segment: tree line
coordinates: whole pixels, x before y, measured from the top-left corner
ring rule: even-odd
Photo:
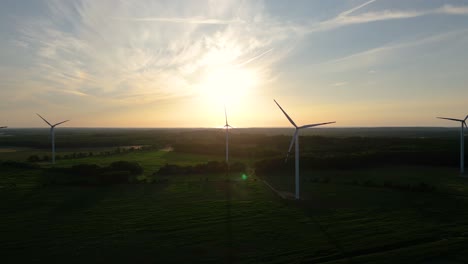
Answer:
[[[94,164],[83,164],[77,165],[67,168],[47,168],[43,170],[43,175],[42,179],[44,185],[108,185],[117,184],[134,183],[136,176],[143,174],[143,169],[137,162],[120,161],[116,161],[107,166],[101,166]]]

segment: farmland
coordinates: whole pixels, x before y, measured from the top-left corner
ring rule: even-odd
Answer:
[[[31,155],[48,155],[48,149],[35,144],[47,140],[47,134],[28,131],[1,138],[2,145],[17,152],[1,152],[0,205],[2,216],[0,221],[2,257],[7,263],[52,261],[59,262],[126,263],[130,262],[195,263],[385,263],[406,262],[419,263],[436,262],[463,263],[467,257],[468,211],[464,210],[468,205],[468,179],[459,177],[457,167],[457,138],[450,133],[431,138],[382,136],[378,137],[306,136],[302,139],[303,153],[301,180],[304,201],[283,200],[267,186],[264,181],[280,191],[294,192],[293,170],[283,159],[290,137],[279,134],[267,135],[251,133],[232,135],[233,161],[246,164],[246,172],[162,175],[157,173],[163,165],[192,166],[212,161],[223,161],[223,134],[216,131],[156,131],[151,137],[149,131],[108,132],[116,143],[102,144],[98,150],[88,147],[75,148],[65,140],[98,140],[90,131],[57,134],[58,155],[62,146],[72,156],[58,161],[55,168],[69,168],[81,164],[95,164],[103,168],[117,161],[137,162],[144,170],[138,181],[125,184],[86,186],[45,184],[42,180],[53,169],[48,161],[27,162]],[[343,157],[375,154],[379,152],[407,155],[404,163],[392,158],[383,162],[375,158],[375,165],[362,163],[345,168],[337,164]],[[420,161],[418,154],[432,152],[427,158],[455,156],[455,160],[436,163],[432,160]],[[18,144],[26,132],[37,137],[30,145]],[[269,172],[265,165],[278,160],[283,163]],[[121,151],[116,148],[141,145],[152,147]],[[72,153],[94,152],[93,156],[73,158]],[[328,166],[312,166],[322,157]]]

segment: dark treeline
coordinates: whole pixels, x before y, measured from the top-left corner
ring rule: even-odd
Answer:
[[[138,163],[123,161],[112,162],[108,167],[101,167],[95,164],[82,164],[73,166],[69,168],[51,168],[43,169],[44,173],[42,178],[44,185],[103,185],[120,184],[136,182],[134,178],[143,173],[143,168]]]
[[[447,166],[454,167],[459,166],[459,156],[457,152],[433,151],[423,151],[413,152],[395,151],[389,152],[382,151],[378,152],[346,153],[331,155],[312,155],[301,157],[300,162],[301,169],[343,169],[366,168],[399,165],[412,165],[435,166]],[[265,159],[256,163],[255,167],[258,174],[282,171],[294,172],[294,156],[292,156],[286,163],[284,158]]]
[[[210,162],[195,165],[183,166],[171,164],[166,164],[157,171],[154,175],[179,175],[196,174],[219,173],[223,173],[227,171],[227,166],[225,162],[210,161]],[[229,165],[229,172],[245,172],[246,168],[245,164],[237,162]]]
[[[0,167],[6,168],[25,169],[40,169],[40,166],[36,164],[23,162],[13,161],[3,161],[5,162],[0,162]]]
[[[131,146],[151,146],[157,148],[161,148],[169,145],[173,146],[176,151],[205,154],[215,153],[219,154],[225,143],[225,132],[220,129],[79,129],[63,128],[56,131],[56,145],[58,149],[69,148],[85,148]],[[383,135],[370,137],[363,133],[361,137],[357,132],[370,130],[362,128],[363,129],[350,129],[355,132],[348,135],[336,136],[313,135],[300,137],[302,152],[336,152],[345,153],[366,151],[397,150],[407,151],[443,149],[457,151],[459,139],[458,135],[454,129],[434,128],[407,128],[369,129],[379,131]],[[230,133],[230,144],[233,155],[246,157],[250,155],[270,156],[285,152],[289,145],[293,130],[277,129],[271,129],[284,131],[286,135],[274,135],[250,133],[256,129],[232,129]],[[7,135],[0,137],[0,146],[40,148],[50,148],[49,129],[14,129],[8,130]],[[440,135],[440,137],[407,137],[408,131],[423,135],[427,130],[430,135]],[[303,135],[309,133],[308,129],[300,133]],[[386,131],[391,131],[390,136],[385,137]],[[402,132],[404,136],[398,136],[398,132]],[[337,129],[341,131],[348,131],[349,129]],[[269,131],[267,128],[259,131]],[[439,133],[429,133],[433,130]],[[209,146],[200,148],[200,145]]]
[[[256,147],[241,145],[236,145],[232,142],[229,147],[229,155],[233,157],[247,158],[266,157],[272,157],[280,155],[281,153],[280,151],[269,148],[263,147]],[[209,155],[222,155],[225,151],[225,144],[212,144],[190,143],[178,143],[173,145],[174,151],[181,153],[187,153]]]
[[[354,154],[384,152],[445,152],[455,154],[459,151],[458,138],[453,139],[443,138],[381,138],[351,137],[345,138],[314,136],[300,136],[301,152],[304,156],[315,155],[326,156],[331,155]],[[256,159],[278,157],[284,157],[290,144],[291,136],[283,136],[279,135],[273,136],[243,135],[233,134],[230,139],[230,155],[234,157]],[[190,140],[180,140],[172,146],[176,152],[180,152],[198,154],[207,154],[218,155],[222,154],[225,148],[224,136],[221,132],[211,138],[211,142],[199,142],[194,139]]]
[[[111,151],[89,152],[75,152],[68,154],[61,154],[63,155],[57,154],[56,156],[56,160],[71,159],[76,159],[97,156],[109,156],[122,154],[129,153],[137,151],[144,151],[155,150],[156,148],[152,146],[143,146],[139,147],[129,147],[123,148],[119,147]],[[33,162],[50,161],[51,159],[49,155],[45,155],[41,156],[34,154],[35,155],[30,155],[27,159],[28,162]]]
[[[346,137],[300,136],[302,166],[318,168],[344,168],[378,166],[392,164],[458,166],[459,144],[459,136],[454,129],[434,129],[438,133],[442,131],[451,136],[424,138],[426,137],[362,137],[358,136]],[[151,149],[159,149],[170,145],[175,152],[194,154],[210,155],[222,157],[225,151],[225,131],[220,129],[176,129],[172,130],[156,129],[80,129],[64,129],[57,133],[57,148],[78,147],[76,148],[107,146],[146,146]],[[285,169],[288,165],[282,165],[284,162],[275,162],[282,160],[286,153],[289,146],[293,129],[290,135],[269,135],[247,133],[251,130],[233,129],[230,133],[230,156],[234,158],[253,160],[260,160],[265,159],[267,163],[271,162],[271,168]],[[50,147],[47,129],[13,131],[9,136],[0,136],[0,145],[5,146]],[[57,159],[87,157],[91,155],[90,150],[85,153],[76,152],[75,154],[58,153]],[[30,161],[48,161],[48,156],[36,157],[31,157]],[[99,155],[110,155],[119,154],[112,151],[105,151]],[[388,129],[393,135],[402,129]],[[415,133],[422,133],[425,128],[418,128]],[[257,167],[262,171],[262,166],[260,162]],[[377,131],[384,133],[386,129],[381,129]],[[408,128],[406,133],[413,131]]]
[[[80,129],[60,128],[55,131],[56,146],[59,148],[89,148],[104,147],[127,146],[135,146],[148,145],[162,147],[166,144],[173,135],[169,131],[161,130],[156,131],[151,130],[113,129]],[[51,144],[50,140],[49,129],[13,129],[8,131],[8,136],[0,137],[0,146],[39,148],[50,148]]]

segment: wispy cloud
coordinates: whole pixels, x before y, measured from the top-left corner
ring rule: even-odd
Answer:
[[[338,87],[340,87],[348,85],[348,82],[337,82],[333,84],[333,86]]]
[[[366,6],[370,5],[370,4],[375,2],[377,0],[372,0],[365,2],[362,4],[345,11],[340,13],[338,16],[339,17],[344,17],[349,15],[354,12],[359,10]]]
[[[444,6],[435,10],[434,9],[434,13],[444,14],[457,15],[468,15],[468,6],[458,6],[448,5],[444,5]]]
[[[382,21],[403,19],[407,19],[430,15],[468,15],[468,6],[461,6],[445,5],[439,8],[423,10],[413,10],[409,11],[405,10],[394,10],[372,11],[357,13],[363,8],[376,2],[376,0],[371,0],[345,11],[330,19],[316,23],[313,23],[303,28],[304,32],[308,33],[331,30],[345,26]]]
[[[238,64],[237,66],[241,66],[246,65],[255,61],[256,60],[257,60],[264,56],[273,51],[273,48],[270,49],[259,54],[254,56],[251,58],[250,58],[243,62]]]
[[[118,20],[138,22],[158,22],[177,23],[200,24],[218,24],[222,25],[240,23],[245,23],[245,21],[232,19],[233,20],[227,20],[208,18],[199,17],[185,18],[181,18],[175,17],[171,18],[155,17],[136,17],[132,18],[128,17],[116,17],[112,19]]]
[[[241,66],[255,67],[258,72],[269,74],[271,66],[287,53],[290,46],[288,42],[294,39],[295,33],[289,25],[284,25],[268,16],[260,2],[242,2],[234,1],[212,2],[208,1],[202,7],[197,1],[171,4],[151,1],[132,3],[124,1],[81,1],[75,2],[49,1],[48,5],[51,16],[27,20],[20,25],[20,36],[16,43],[30,50],[35,55],[31,71],[37,73],[37,78],[44,83],[44,91],[62,89],[66,93],[82,96],[98,97],[125,103],[147,103],[149,98],[172,98],[183,97],[197,94],[196,86],[199,76],[213,68],[228,64]]]
[[[401,56],[396,56],[396,54],[401,54],[405,49],[410,51],[425,45],[446,41],[452,39],[460,39],[460,36],[466,36],[468,29],[461,30],[456,30],[449,32],[441,33],[436,35],[423,37],[417,37],[413,39],[402,41],[398,41],[374,48],[359,52],[339,58],[313,65],[311,66],[327,72],[348,72],[355,69],[368,69],[380,64],[387,62],[391,59],[397,59]],[[370,70],[365,70],[370,74],[374,74],[377,72],[374,68]]]
[[[371,0],[344,11],[332,18],[321,22],[303,25],[277,20],[267,14],[262,3],[249,1],[242,2],[230,1],[215,4],[209,1],[203,6],[196,2],[175,3],[170,5],[152,1],[133,3],[122,1],[99,2],[82,0],[77,2],[49,1],[48,5],[51,16],[26,20],[19,26],[20,36],[14,44],[32,52],[34,62],[30,70],[37,76],[34,78],[43,82],[43,91],[50,89],[66,89],[74,92],[78,96],[84,95],[97,97],[116,98],[124,102],[125,96],[133,98],[137,95],[171,98],[196,94],[197,78],[212,69],[227,64],[242,67],[255,67],[257,72],[262,72],[267,80],[272,77],[271,67],[291,51],[300,35],[314,32],[330,30],[348,25],[409,18],[433,14],[468,15],[468,7],[445,5],[435,9],[410,11],[386,10],[369,12],[363,10],[373,6],[378,1]]]

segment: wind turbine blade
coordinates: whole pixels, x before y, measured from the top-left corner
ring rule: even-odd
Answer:
[[[287,154],[285,161],[286,163],[288,159],[292,148],[295,142],[296,137],[299,130],[297,129],[296,129],[290,144]]]
[[[60,122],[53,125],[53,127],[54,127],[63,123],[70,121],[71,120],[67,120]]]
[[[293,126],[297,128],[297,126],[294,122],[289,116],[278,103],[275,99],[274,101],[277,105],[287,118]]]
[[[438,117],[436,118],[441,119],[442,119],[454,121],[463,122],[464,120],[452,118]]]
[[[311,124],[302,126],[297,129],[307,128],[319,126],[329,124],[336,123],[336,121],[332,121],[334,122],[327,122],[323,123]]]
[[[52,123],[51,125],[47,120],[37,113],[36,113],[38,116],[50,126],[52,127]]]

